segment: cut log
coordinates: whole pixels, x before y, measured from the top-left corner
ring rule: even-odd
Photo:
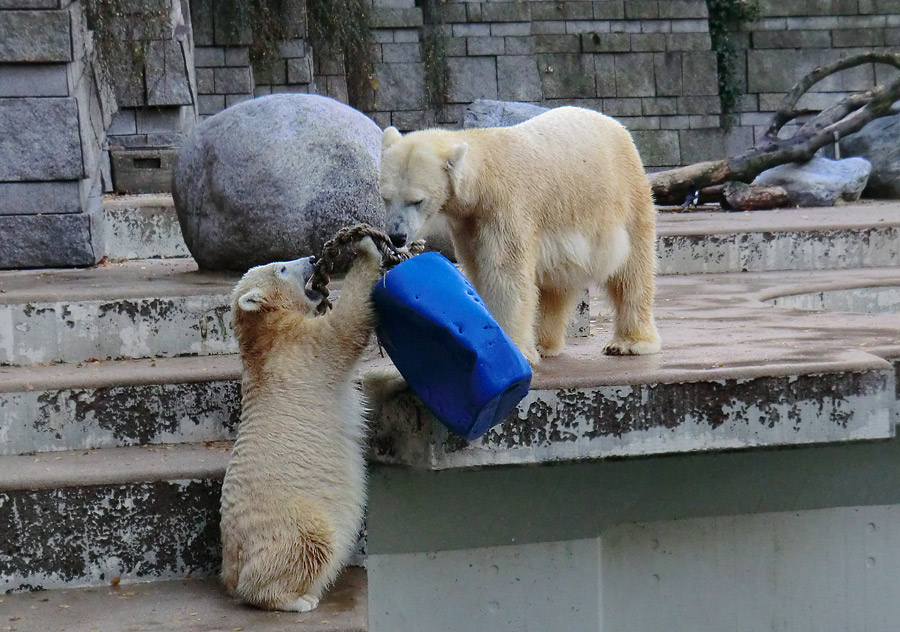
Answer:
[[[822,111],[806,122],[789,138],[779,138],[778,135],[784,125],[807,112],[795,110],[796,103],[810,87],[833,73],[867,63],[884,63],[900,69],[900,53],[871,52],[849,57],[816,69],[804,77],[783,99],[762,139],[752,148],[736,156],[721,160],[704,162],[648,175],[657,204],[681,204],[688,195],[705,188],[731,181],[748,183],[765,170],[790,162],[806,162],[821,148],[859,130],[872,120],[890,114],[892,104],[900,98],[900,77],[888,84],[850,95]]]
[[[721,204],[723,209],[739,211],[754,210],[764,210],[788,207],[791,203],[788,192],[780,186],[753,186],[740,182],[727,182],[723,187]]]

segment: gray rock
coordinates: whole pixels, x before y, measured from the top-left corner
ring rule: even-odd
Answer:
[[[840,141],[840,148],[843,156],[859,156],[871,162],[872,169],[864,194],[869,197],[900,199],[900,114],[876,119],[869,123],[860,131],[845,138]]]
[[[385,214],[378,190],[381,131],[366,115],[329,98],[304,94],[278,94],[245,101],[212,117],[197,126],[179,151],[173,177],[173,194],[185,242],[201,268],[243,270],[256,265],[320,253],[323,244],[341,227],[364,221],[382,228]]]
[[[872,165],[866,160],[858,157],[839,160],[832,160],[820,157],[815,157],[806,163],[792,163],[778,166],[761,173],[751,184],[759,186],[782,186],[789,194],[792,206],[831,206],[840,200],[847,201],[854,201],[858,199],[866,185]]]
[[[466,108],[460,127],[464,129],[479,128],[502,127],[515,125],[548,111],[549,108],[521,102],[512,102],[480,99],[474,102]]]

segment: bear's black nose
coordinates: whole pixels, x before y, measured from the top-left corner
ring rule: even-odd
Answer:
[[[405,234],[393,233],[388,236],[393,245],[398,248],[404,246],[408,237]]]

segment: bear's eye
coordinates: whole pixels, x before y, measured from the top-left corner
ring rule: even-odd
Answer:
[[[424,199],[417,199],[419,200],[414,200],[409,202],[408,205],[411,206],[420,206],[424,201]]]
[[[279,277],[283,278],[287,278],[288,274],[288,269],[286,265],[283,265],[278,268],[277,273]]]

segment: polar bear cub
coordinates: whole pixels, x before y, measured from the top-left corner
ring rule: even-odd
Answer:
[[[616,310],[615,334],[604,350],[609,355],[651,354],[661,349],[653,314],[655,262],[655,208],[639,154],[628,131],[615,120],[595,111],[563,106],[511,127],[452,131],[432,129],[402,135],[392,126],[383,133],[380,187],[387,211],[386,228],[396,246],[421,237],[431,220],[441,215],[448,221],[457,258],[496,319],[534,366],[542,356],[558,355],[564,345],[566,324],[584,287],[592,283],[604,283]]]
[[[259,266],[248,271],[236,286],[232,299],[233,319],[243,364],[241,424],[223,482],[221,503],[222,579],[230,594],[259,608],[306,612],[316,607],[324,590],[331,583],[354,550],[363,516],[366,478],[364,458],[365,421],[360,396],[352,380],[354,368],[370,338],[374,318],[369,298],[372,286],[380,276],[381,255],[368,236],[356,244],[356,259],[332,311],[323,316],[315,316],[320,294],[303,289],[314,269],[310,258]]]

